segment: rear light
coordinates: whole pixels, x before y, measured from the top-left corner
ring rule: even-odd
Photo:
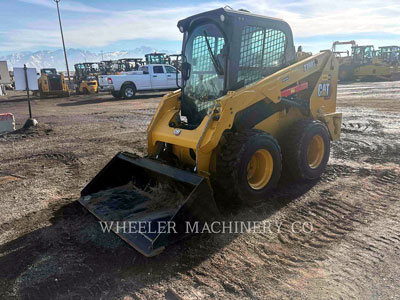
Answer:
[[[108,84],[113,84],[112,78],[107,78]]]

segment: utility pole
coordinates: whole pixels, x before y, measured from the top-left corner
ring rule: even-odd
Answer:
[[[24,65],[24,71],[25,81],[27,96],[29,112],[29,119],[32,119],[32,113],[30,99],[29,90],[30,92],[29,87],[28,81],[27,68],[25,64]]]
[[[68,87],[69,85],[68,92],[70,89],[71,85],[71,81],[69,69],[67,55],[65,46],[65,42],[64,39],[62,26],[60,13],[59,6],[59,2],[62,0],[53,0],[56,2],[58,15],[59,20],[59,24],[61,33],[63,47],[65,60],[67,70],[68,80]]]

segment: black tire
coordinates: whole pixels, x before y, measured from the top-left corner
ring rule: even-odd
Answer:
[[[121,98],[121,94],[120,91],[112,91],[111,94],[114,98],[119,99]]]
[[[282,167],[282,159],[280,147],[278,143],[274,137],[264,131],[252,129],[246,131],[233,133],[228,131],[224,136],[226,142],[222,147],[216,163],[216,173],[212,178],[213,188],[219,201],[223,199],[235,204],[241,204],[250,203],[266,199],[277,185],[281,175]],[[266,151],[270,154],[272,165],[272,171],[265,169],[266,172],[270,172],[270,176],[266,184],[255,188],[251,186],[251,177],[248,169],[250,161],[260,151]]]
[[[39,87],[39,98],[42,99],[43,99],[45,95],[44,94],[42,90],[42,86],[40,84]]]
[[[87,88],[83,88],[83,94],[87,95],[90,94],[89,90]]]
[[[135,96],[136,92],[136,88],[134,84],[124,84],[121,90],[121,96],[125,99],[133,99]]]
[[[295,123],[291,130],[286,142],[282,148],[283,156],[284,166],[295,180],[314,180],[320,177],[325,170],[330,154],[330,135],[328,129],[322,122],[315,120],[302,120]],[[310,150],[317,149],[316,151],[311,151],[309,156],[309,146]],[[313,147],[314,143],[318,146]]]

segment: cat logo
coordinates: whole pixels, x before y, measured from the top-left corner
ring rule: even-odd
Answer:
[[[329,99],[330,93],[330,83],[323,82],[325,83],[320,83],[318,86],[318,95],[319,97],[323,97],[327,99]]]

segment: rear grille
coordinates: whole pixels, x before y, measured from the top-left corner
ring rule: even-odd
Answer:
[[[50,91],[51,90],[57,90],[61,91],[62,89],[62,84],[61,79],[60,77],[56,78],[58,77],[54,78],[48,78],[49,84]]]

